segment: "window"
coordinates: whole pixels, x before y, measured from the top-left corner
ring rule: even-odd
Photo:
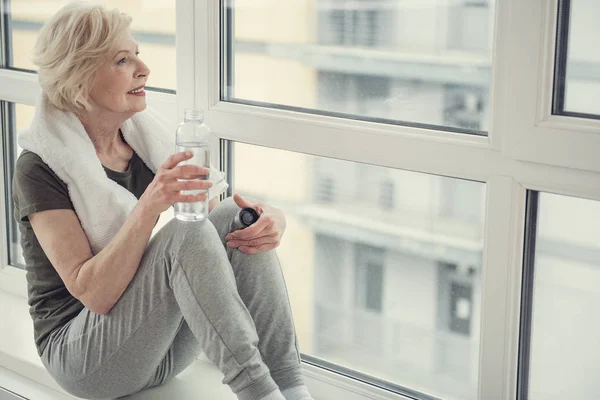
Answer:
[[[393,15],[387,11],[392,7],[391,2],[385,1],[365,2],[357,4],[347,0],[331,0],[327,1],[320,1],[318,5],[318,40],[320,44],[329,45],[367,47],[382,47],[389,46],[395,37],[393,24],[394,20]]]
[[[333,178],[328,176],[323,176],[318,178],[318,185],[315,191],[315,201],[322,203],[330,203],[334,201],[335,191],[335,186],[334,188],[335,183]]]
[[[451,315],[450,330],[459,333],[466,335],[470,333],[471,308],[472,302],[472,289],[469,285],[457,283],[452,283],[451,288],[452,297],[451,298]]]
[[[287,282],[306,373],[306,381],[315,398],[336,399],[397,398],[455,400],[513,398],[537,400],[563,397],[590,398],[600,391],[594,375],[599,333],[594,305],[598,304],[598,205],[600,201],[600,129],[598,87],[600,66],[594,39],[600,36],[596,0],[525,1],[521,0],[293,0],[289,1],[223,0],[103,0],[108,7],[116,6],[133,15],[133,30],[152,73],[149,85],[162,88],[148,93],[148,102],[175,124],[186,107],[200,107],[220,141],[212,161],[227,171],[231,189],[284,210],[289,224],[278,252]],[[21,266],[16,226],[10,214],[10,171],[19,149],[15,147],[17,130],[28,123],[38,92],[30,56],[37,30],[66,0],[0,0],[0,103],[2,135],[0,202],[6,206],[0,218],[0,259]],[[25,271],[0,265],[0,294],[25,292]],[[12,368],[18,357],[1,353],[17,343],[0,348],[0,367]],[[0,316],[0,326],[14,327],[11,322]]]
[[[382,304],[384,293],[384,288],[383,284],[384,278],[384,252],[382,249],[366,245],[358,244],[355,247],[355,295],[356,307],[360,310],[365,310],[377,313],[382,313]]]
[[[167,1],[134,1],[102,0],[99,2],[109,8],[117,8],[133,17],[131,29],[140,46],[140,56],[151,70],[148,86],[173,90],[176,83],[175,24],[175,2]],[[9,0],[10,6],[10,13],[8,17],[8,25],[12,38],[7,65],[9,67],[27,70],[36,70],[31,58],[38,32],[46,21],[63,6],[69,3],[69,0],[45,0],[41,2],[33,2],[29,0]]]
[[[600,357],[600,325],[597,318],[600,299],[600,202],[546,193],[531,193],[530,198],[533,219],[528,230],[532,253],[527,264],[523,289],[525,293],[524,314],[522,344],[522,355],[526,369],[521,371],[521,385],[520,398],[534,400],[564,397],[566,392],[570,398],[594,398],[600,390],[600,384],[595,373]]]
[[[394,181],[385,179],[380,182],[380,188],[379,203],[382,208],[388,210],[393,210],[395,203],[395,197],[396,195]]]
[[[438,267],[440,276],[440,282],[438,294],[439,320],[441,327],[449,332],[468,336],[471,334],[473,317],[473,298],[474,286],[478,283],[477,268],[473,267],[467,267],[463,264],[458,264],[440,262]]]
[[[445,130],[485,135],[488,125],[489,95],[494,6],[485,1],[457,6],[441,0],[430,1],[425,4],[387,0],[368,1],[320,0],[312,2],[299,1],[263,4],[242,1],[226,7],[229,17],[224,25],[226,66],[222,100],[226,101],[275,107],[359,119],[383,121],[387,123],[438,127]]]
[[[7,160],[6,167],[7,182],[12,182],[12,174],[15,163],[22,150],[17,143],[16,133],[27,126],[33,117],[34,107],[30,106],[5,102],[0,102],[2,108],[3,124],[4,130],[13,134],[4,135],[4,148],[6,149],[5,158]],[[14,265],[24,269],[24,261],[22,255],[22,250],[20,244],[20,233],[13,215],[12,202],[7,210],[7,222],[9,245],[9,262]],[[11,199],[12,191],[10,183],[6,188],[7,190],[7,198]]]
[[[556,51],[554,109],[555,114],[569,115],[600,119],[600,55],[595,50],[595,41],[589,39],[598,37],[597,21],[600,20],[600,8],[595,0],[560,0],[559,5],[559,19],[557,35],[558,39]]]
[[[302,349],[307,360],[323,360],[334,369],[371,382],[388,381],[399,393],[406,393],[405,387],[445,399],[475,399],[477,391],[478,325],[481,300],[474,288],[479,285],[482,261],[483,208],[475,207],[467,219],[460,214],[446,215],[437,212],[440,199],[436,190],[440,181],[455,181],[448,178],[302,154],[235,142],[234,147],[235,191],[283,208],[288,220],[287,237],[278,252],[287,282]],[[379,194],[380,182],[384,175],[392,186],[403,187],[403,195],[397,198],[393,209],[381,207]],[[447,185],[457,191],[465,191],[461,197],[470,204],[482,204],[485,190],[468,190],[469,186]],[[330,196],[326,202],[313,194],[323,192],[321,174],[326,175]],[[440,263],[462,267],[451,271],[440,271]],[[472,186],[485,187],[482,183],[468,182]]]

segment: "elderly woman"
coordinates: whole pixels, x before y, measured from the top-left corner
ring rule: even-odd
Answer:
[[[153,167],[150,153],[138,154],[127,140],[138,140],[140,152],[155,145],[143,133],[156,125],[141,118],[136,137],[133,121],[147,114],[144,90],[150,71],[139,56],[138,46],[129,32],[130,18],[118,11],[84,3],[72,3],[60,10],[43,28],[37,40],[35,55],[42,92],[31,129],[19,137],[25,149],[18,159],[13,182],[15,213],[22,235],[22,247],[26,263],[30,309],[38,352],[47,370],[66,391],[83,398],[117,398],[165,383],[189,366],[202,350],[223,373],[224,381],[240,399],[311,399],[302,378],[300,355],[284,280],[275,250],[285,227],[285,219],[280,210],[236,196],[219,203],[214,191],[207,221],[187,222],[172,219],[150,240],[158,216],[176,202],[196,202],[207,198],[206,191],[191,196],[190,190],[210,189],[216,182],[184,178],[208,174],[207,168],[181,164],[191,156],[177,152]],[[232,232],[232,222],[241,207],[254,207],[260,216],[254,226]],[[104,229],[105,243],[93,236],[101,230],[98,226],[123,211],[127,209],[117,227]],[[128,197],[134,200],[130,208],[115,200]],[[172,137],[173,130],[160,133]]]

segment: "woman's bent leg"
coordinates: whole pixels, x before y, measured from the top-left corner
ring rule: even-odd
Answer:
[[[199,223],[173,222],[180,227],[172,237],[173,245],[167,247],[172,252],[168,258],[171,263],[169,276],[172,288],[183,315],[207,356],[225,375],[223,382],[229,385],[240,399],[258,399],[277,389],[277,385],[273,381],[257,347],[258,337],[252,318],[237,291],[235,280],[227,255],[213,224],[208,220]]]
[[[240,209],[232,198],[227,198],[211,211],[209,218],[217,230],[232,266],[240,296],[252,316],[259,338],[258,347],[270,371],[273,378],[281,390],[303,384],[300,354],[289,300],[284,278],[276,251],[273,250],[253,255],[249,255],[232,248],[227,248],[225,237],[231,230],[231,226],[235,216]]]
[[[123,396],[147,387],[156,377],[157,368],[170,350],[181,325],[183,317],[207,356],[225,375],[223,381],[243,400],[259,399],[277,388],[257,348],[258,338],[251,316],[238,295],[231,266],[216,230],[210,221],[192,224],[172,219],[150,242],[134,278],[118,302],[107,315],[94,314],[85,309],[63,328],[54,332],[43,355],[44,363],[65,389],[81,397],[92,398],[103,398]]]
[[[196,338],[190,329],[186,321],[182,318],[180,327],[170,346],[162,359],[156,368],[154,375],[147,384],[146,388],[162,385],[182,372],[195,361],[202,350]]]

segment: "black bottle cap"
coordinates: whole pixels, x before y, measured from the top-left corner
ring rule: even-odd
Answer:
[[[245,208],[240,211],[239,215],[239,219],[241,223],[244,227],[249,227],[259,219],[259,214],[252,208]]]

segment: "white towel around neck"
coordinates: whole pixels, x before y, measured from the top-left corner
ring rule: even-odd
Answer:
[[[92,142],[80,121],[74,113],[62,111],[50,104],[43,93],[38,100],[34,117],[30,126],[18,134],[18,142],[21,147],[37,154],[67,186],[70,198],[94,254],[100,252],[117,233],[138,201],[134,195],[108,177],[97,155]],[[121,130],[126,141],[154,174],[175,150],[175,127],[170,127],[155,110],[148,108],[144,111],[136,114],[122,125]],[[214,185],[209,191],[209,200],[220,194],[228,187],[222,172],[211,166],[210,178]]]

